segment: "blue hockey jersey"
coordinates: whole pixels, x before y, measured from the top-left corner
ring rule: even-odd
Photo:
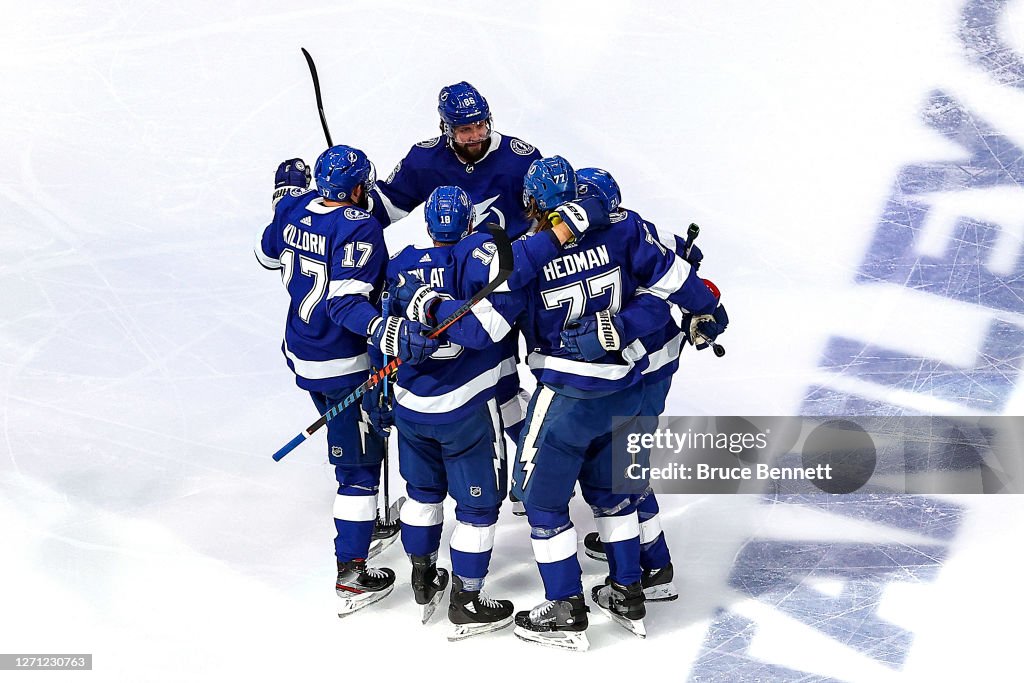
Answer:
[[[530,226],[522,203],[523,179],[531,163],[542,156],[533,146],[516,138],[492,132],[490,145],[484,157],[473,163],[463,163],[443,136],[417,143],[397,165],[387,180],[378,182],[372,196],[372,214],[385,226],[405,216],[426,200],[435,188],[445,185],[456,185],[465,190],[474,204],[476,213],[476,224],[498,223],[513,239],[526,232]]]
[[[260,233],[255,250],[258,261],[267,269],[280,269],[282,281],[290,296],[282,350],[299,386],[308,390],[327,391],[360,383],[366,378],[370,363],[367,340],[369,324],[378,316],[377,305],[383,287],[387,256],[382,227],[367,212],[352,206],[327,207],[313,191],[288,195],[277,204],[273,221]]]
[[[399,367],[395,395],[395,411],[405,419],[420,422],[447,424],[457,422],[478,405],[496,397],[499,391],[516,376],[514,350],[509,343],[511,323],[518,309],[504,317],[485,299],[441,336],[442,344],[428,360],[414,365],[403,364]],[[482,245],[490,236],[472,234],[455,245],[435,247],[406,247],[390,261],[388,268],[388,280],[393,281],[398,273],[412,271],[444,297],[453,300],[470,298],[488,281],[489,266],[495,252]],[[437,312],[439,320],[448,316],[443,302]]]
[[[539,381],[562,393],[581,396],[591,396],[618,391],[635,383],[648,363],[643,345],[637,339],[620,351],[609,353],[593,362],[574,360],[561,347],[560,332],[576,320],[607,309],[616,314],[640,290],[698,313],[711,313],[715,307],[715,299],[687,262],[658,242],[636,212],[619,211],[610,215],[610,226],[601,230],[587,232],[579,242],[569,244],[542,267],[534,283],[523,291],[528,293],[527,307],[520,319],[530,353],[526,361]]]

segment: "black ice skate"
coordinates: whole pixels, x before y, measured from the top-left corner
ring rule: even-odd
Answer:
[[[640,581],[624,586],[607,577],[604,584],[592,587],[592,599],[611,619],[642,639],[646,637],[646,630],[643,620],[646,614],[644,590]]]
[[[585,552],[587,556],[600,561],[607,562],[607,558],[603,542],[601,540],[598,532],[591,532],[586,535],[584,539]]]
[[[462,580],[456,575],[453,579],[448,616],[454,627],[452,634],[447,637],[450,642],[498,630],[507,627],[512,623],[514,607],[509,600],[493,600],[480,591],[464,591]]]
[[[526,516],[526,511],[523,502],[520,500],[510,491],[508,496],[509,500],[512,504],[512,513],[516,516]]]
[[[367,554],[367,559],[372,559],[394,543],[398,538],[400,527],[399,517],[401,507],[407,499],[403,496],[393,503],[383,516],[379,511],[375,524],[370,547]]]
[[[514,634],[520,639],[551,647],[573,651],[585,651],[589,649],[589,641],[586,634],[589,608],[585,604],[584,596],[581,594],[561,600],[544,602],[529,611],[522,611],[516,614]]]
[[[367,568],[364,559],[357,559],[347,562],[338,562],[338,574],[336,584],[336,592],[340,599],[338,611],[339,617],[343,617],[383,599],[392,591],[395,580],[395,573],[389,568]]]
[[[445,569],[436,567],[435,560],[428,556],[411,556],[412,570],[411,583],[416,603],[421,607],[421,623],[426,624],[434,613],[438,604],[442,598],[449,581],[449,572]]]
[[[670,562],[663,568],[643,571],[641,583],[646,601],[655,602],[665,602],[677,599],[678,592],[673,582],[674,574],[673,566]]]

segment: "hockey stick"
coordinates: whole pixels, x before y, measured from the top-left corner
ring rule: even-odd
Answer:
[[[700,230],[699,226],[692,222],[687,229],[687,237],[684,243],[684,254],[688,257],[691,246],[699,234]],[[723,346],[700,335],[711,347],[716,357],[722,357],[726,354]]]
[[[316,101],[320,119],[327,143],[328,147],[333,147],[332,138],[328,128],[324,112],[319,81],[315,64],[309,52],[304,48],[300,48],[307,62],[311,75],[315,91]]]
[[[498,270],[495,278],[461,306],[427,335],[431,339],[435,338],[464,316],[478,303],[505,282],[511,274],[514,266],[512,247],[507,235],[501,227],[493,223],[489,223],[485,226],[491,235],[497,248]],[[363,394],[397,369],[402,363],[401,358],[395,358],[373,374],[339,403],[330,409],[312,424],[286,444],[273,455],[274,461],[279,461],[343,410],[360,399]]]

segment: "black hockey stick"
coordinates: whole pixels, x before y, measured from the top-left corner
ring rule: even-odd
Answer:
[[[316,101],[320,119],[327,143],[328,147],[333,147],[332,137],[329,131],[324,112],[319,81],[315,64],[309,52],[304,48],[300,48],[307,62],[311,75],[315,91]]]
[[[687,233],[687,237],[684,243],[684,254],[688,257],[692,245],[699,234],[700,230],[699,225],[692,223],[688,226]],[[723,346],[702,336],[711,347],[716,357],[722,357],[726,354]]]
[[[485,226],[492,237],[497,250],[498,271],[494,279],[468,300],[430,332],[429,338],[435,338],[465,315],[478,303],[505,282],[511,274],[514,266],[511,242],[503,229],[495,223],[489,223]],[[340,402],[325,413],[316,421],[286,444],[273,455],[274,461],[279,461],[343,410],[360,399],[367,391],[395,371],[402,363],[401,358],[394,358],[353,391]]]

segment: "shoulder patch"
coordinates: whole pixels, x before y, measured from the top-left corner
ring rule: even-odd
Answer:
[[[369,214],[362,210],[354,207],[347,207],[344,212],[344,218],[351,220],[359,220],[364,219],[369,217]]]
[[[414,144],[416,147],[427,148],[431,148],[436,146],[440,139],[440,136]]]
[[[510,147],[514,153],[523,156],[527,156],[531,154],[535,151],[535,147],[523,141],[516,138],[510,138]]]
[[[620,222],[626,219],[629,215],[624,211],[616,211],[609,214],[610,222],[615,223]]]
[[[293,187],[290,191],[291,196],[300,196],[308,193],[314,191],[310,188],[305,189],[297,187]]]
[[[392,183],[397,174],[400,170],[402,166],[402,161],[400,160],[396,165],[386,180],[388,184]]]

